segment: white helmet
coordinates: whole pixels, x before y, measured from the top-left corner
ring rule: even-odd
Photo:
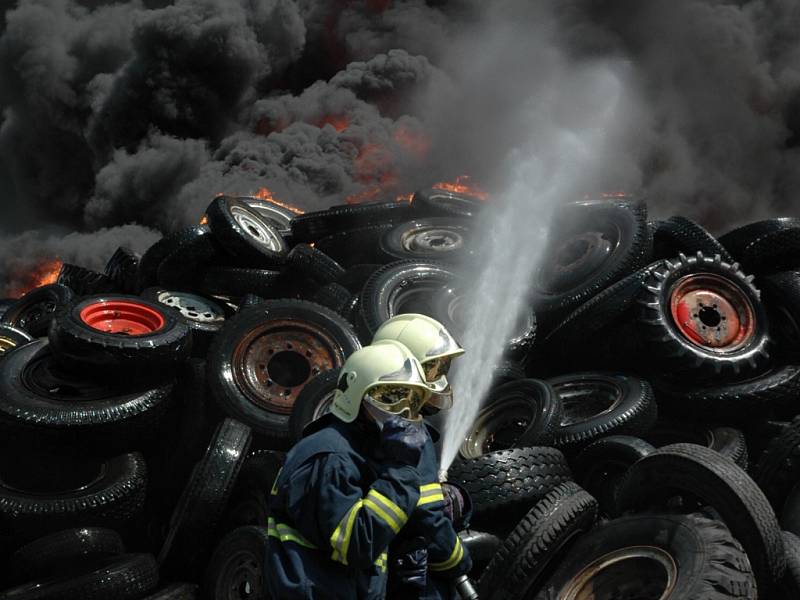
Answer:
[[[372,340],[373,344],[389,341],[397,341],[405,345],[420,362],[427,381],[436,391],[436,395],[429,400],[430,405],[443,409],[452,407],[452,393],[447,376],[451,359],[465,352],[442,324],[430,317],[422,314],[409,313],[394,316],[383,323],[376,332]]]
[[[414,421],[421,420],[420,410],[435,390],[426,383],[420,363],[404,345],[395,341],[368,346],[356,351],[348,357],[341,370],[330,412],[343,421],[351,422],[356,419],[363,401],[379,425],[389,416],[399,416]]]

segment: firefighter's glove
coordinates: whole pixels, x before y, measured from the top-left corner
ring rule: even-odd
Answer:
[[[405,591],[416,590],[424,590],[427,584],[428,552],[424,538],[417,538],[409,543],[398,548],[399,553],[392,564],[393,575]]]
[[[387,460],[417,467],[423,448],[428,438],[427,430],[422,422],[417,423],[398,417],[392,417],[385,421],[381,434],[381,449],[386,460]]]
[[[454,530],[459,531],[467,528],[472,514],[472,501],[467,491],[462,487],[456,484],[446,482],[442,484],[442,490],[444,498],[444,514],[453,522]]]

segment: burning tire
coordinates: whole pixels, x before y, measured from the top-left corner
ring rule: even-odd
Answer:
[[[64,600],[106,600],[110,598],[117,600],[140,600],[143,595],[155,588],[158,582],[158,568],[151,554],[128,554],[87,562],[71,573],[61,577],[45,578],[0,592],[0,597],[12,599],[29,600],[56,598]]]
[[[250,428],[232,419],[224,419],[217,428],[202,460],[196,464],[171,517],[168,533],[158,556],[158,562],[163,571],[173,576],[193,578],[205,557],[208,547],[234,486],[240,469],[245,459],[251,440]]]
[[[536,596],[534,600],[550,600],[554,598],[583,598],[587,593],[599,600],[609,600],[622,597],[665,600],[746,598],[752,600],[759,598],[748,557],[724,525],[697,514],[679,515],[648,514],[628,516],[605,523],[577,540]]]
[[[652,239],[648,228],[646,207],[642,203],[599,200],[592,200],[573,204],[563,208],[555,217],[553,231],[558,241],[551,242],[551,246],[534,281],[536,310],[553,314],[553,319],[579,305],[607,287],[647,264],[651,255]]]
[[[521,379],[506,383],[492,390],[461,447],[460,453],[463,458],[477,458],[490,452],[524,446],[547,445],[552,443],[555,431],[562,419],[562,406],[559,398],[554,389],[547,383],[533,379]]]
[[[245,526],[230,531],[218,544],[209,562],[205,577],[205,590],[212,598],[242,598],[267,598],[268,594],[264,567],[267,558],[268,536],[266,527]],[[235,595],[230,590],[243,590]]]
[[[699,253],[691,257],[682,255],[673,262],[665,261],[661,267],[655,269],[646,281],[640,299],[641,307],[639,323],[643,341],[656,359],[690,377],[696,378],[707,373],[736,373],[753,371],[760,367],[768,356],[767,347],[769,342],[766,312],[760,300],[758,291],[751,283],[752,277],[747,277],[734,265],[723,262],[719,257],[709,258]]]
[[[416,191],[412,199],[412,207],[426,214],[440,214],[452,217],[470,218],[476,216],[486,205],[475,197],[451,191],[432,188]]]
[[[567,482],[557,486],[530,510],[503,542],[481,577],[478,587],[480,599],[492,600],[528,598],[541,584],[541,578],[551,564],[565,554],[566,546],[576,537],[592,529],[597,517],[597,502],[574,482]]]
[[[171,381],[158,382],[135,380],[112,383],[94,381],[84,376],[64,372],[56,363],[46,340],[38,340],[18,349],[0,361],[0,429],[5,437],[22,443],[53,444],[63,447],[69,444],[77,444],[105,449],[128,449],[140,446],[150,440],[157,433],[171,400],[173,385]]]
[[[72,301],[74,295],[72,289],[60,284],[51,284],[32,290],[6,309],[0,322],[22,330],[34,337],[41,337],[46,335],[52,319],[57,310]]]
[[[571,480],[571,473],[565,458],[559,450],[546,447],[529,447],[491,452],[472,459],[456,459],[448,471],[448,479],[463,486],[468,492],[473,502],[473,522],[477,527],[484,523],[490,532],[513,525],[527,510],[559,484]]]
[[[192,350],[195,355],[204,356],[213,338],[225,323],[226,312],[219,304],[207,298],[192,293],[166,290],[162,288],[148,288],[142,292],[141,296],[146,299],[172,309],[178,313],[191,330]]]
[[[299,394],[293,406],[289,422],[289,429],[295,442],[302,438],[303,430],[308,424],[329,412],[337,386],[340,369],[336,368],[322,373],[311,379]]]
[[[395,223],[411,219],[416,216],[411,206],[407,203],[389,202],[387,203],[368,203],[353,205],[344,205],[334,206],[326,210],[306,213],[295,217],[292,222],[292,236],[295,241],[307,243],[314,242],[343,230],[357,229],[361,227]]]
[[[231,255],[244,261],[250,266],[262,266],[269,267],[285,263],[288,250],[287,244],[279,232],[254,209],[244,202],[230,196],[219,196],[206,208],[209,226],[220,246]]]
[[[163,371],[181,362],[188,356],[191,349],[191,339],[189,327],[178,315],[162,306],[135,296],[109,295],[84,298],[65,305],[56,315],[49,332],[49,337],[56,359],[68,368],[93,368],[101,377],[111,372],[120,372],[141,374]]]
[[[299,394],[312,377],[342,365],[346,357],[361,346],[351,327],[342,317],[325,308],[309,302],[294,300],[271,301],[243,310],[228,321],[209,351],[210,384],[215,398],[224,411],[248,424],[257,432],[266,436],[266,441],[279,447],[289,440],[289,416]]]
[[[26,344],[34,340],[32,336],[26,332],[13,326],[0,323],[0,358],[15,348]]]
[[[554,432],[554,446],[573,449],[604,435],[629,435],[638,436],[650,429],[657,417],[657,410],[651,387],[647,381],[635,377],[617,374],[591,372],[558,377],[548,380],[558,395],[563,406],[563,416],[559,426]]]
[[[462,219],[433,217],[416,219],[399,224],[388,230],[382,235],[379,244],[382,253],[390,260],[420,260],[457,261],[471,255],[475,244],[469,221]]]
[[[619,488],[617,497],[619,508],[623,511],[661,503],[677,494],[701,501],[714,509],[744,548],[750,560],[757,583],[759,597],[768,597],[785,570],[785,562],[780,531],[775,514],[763,492],[748,475],[730,460],[707,448],[691,444],[674,444],[657,450],[633,465],[628,471]]]
[[[683,253],[687,255],[692,255],[699,251],[705,255],[712,257],[719,254],[723,261],[732,264],[734,259],[722,244],[707,231],[693,220],[680,216],[673,216],[663,221],[658,221],[654,224],[653,233],[653,260],[669,259]]]

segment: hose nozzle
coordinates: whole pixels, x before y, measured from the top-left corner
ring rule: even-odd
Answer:
[[[477,592],[466,574],[459,577],[455,580],[455,586],[459,595],[462,600],[480,600]]]

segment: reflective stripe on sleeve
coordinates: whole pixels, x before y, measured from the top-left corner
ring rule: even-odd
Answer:
[[[270,494],[273,495],[277,495],[278,487],[278,479],[280,476],[282,470],[282,466],[276,475]]]
[[[420,497],[417,504],[419,506],[437,502],[444,502],[444,498],[441,484],[437,483],[433,483],[420,486]]]
[[[450,556],[447,560],[438,563],[434,562],[428,564],[432,571],[445,571],[454,568],[460,562],[463,557],[464,553],[460,538],[457,536],[454,548]]]
[[[382,520],[388,524],[395,533],[398,533],[406,522],[408,518],[402,509],[399,508],[396,504],[376,490],[371,489],[364,501],[364,505],[378,515]]]
[[[268,535],[278,539],[282,542],[293,542],[305,547],[313,549],[316,549],[316,546],[310,542],[298,531],[282,523],[276,523],[275,519],[270,517],[268,520]]]
[[[347,554],[354,524],[358,512],[364,504],[364,500],[359,499],[348,510],[342,518],[331,536],[330,540],[333,550],[332,559],[347,566]]]

